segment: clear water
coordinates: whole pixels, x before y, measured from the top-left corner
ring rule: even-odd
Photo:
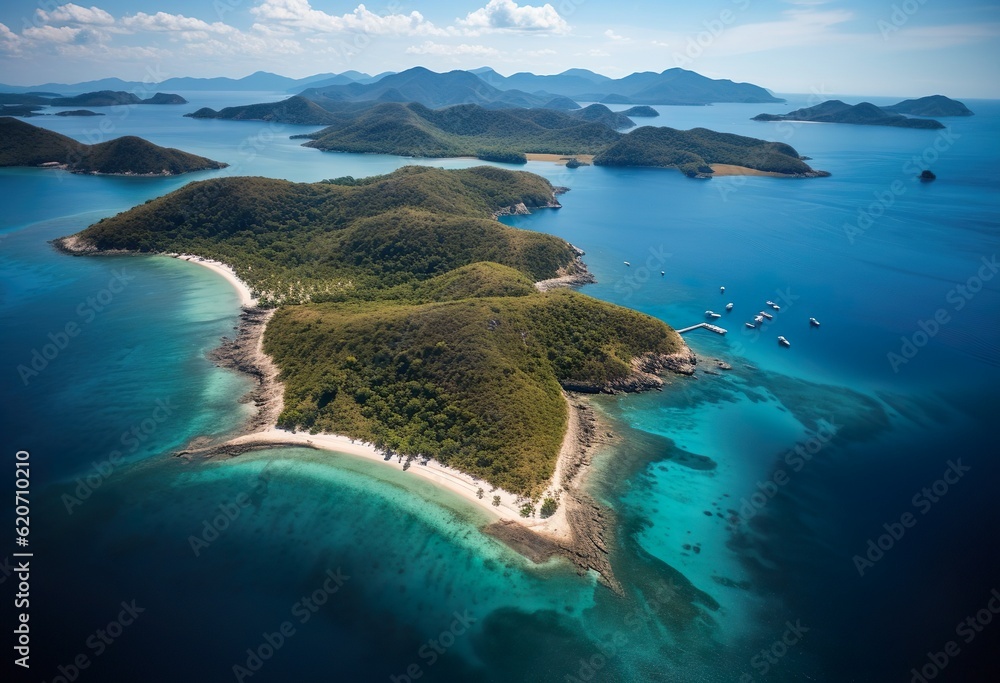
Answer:
[[[34,675],[49,681],[80,652],[90,657],[93,680],[227,680],[283,622],[295,630],[247,681],[323,680],[558,681],[906,680],[950,639],[959,620],[986,606],[998,573],[994,416],[1000,356],[1000,286],[991,278],[957,310],[953,292],[998,251],[1000,103],[969,101],[976,117],[948,120],[952,137],[931,166],[940,180],[920,185],[903,166],[932,147],[939,133],[844,126],[769,124],[749,121],[760,105],[666,108],[653,125],[699,126],[788,142],[834,176],[824,179],[721,178],[696,182],[671,171],[574,169],[533,162],[527,168],[571,189],[560,210],[507,219],[519,227],[557,234],[580,246],[599,281],[586,292],[686,327],[734,301],[726,338],[696,330],[686,338],[703,357],[725,359],[734,369],[677,381],[664,393],[599,399],[595,405],[615,429],[614,445],[595,465],[590,488],[616,512],[618,545],[613,562],[628,595],[622,599],[558,563],[536,568],[477,530],[484,518],[459,500],[376,463],[294,449],[264,451],[225,462],[192,463],[169,455],[194,437],[231,432],[246,415],[247,380],[212,366],[205,355],[236,323],[237,297],[217,276],[197,266],[164,258],[73,258],[56,253],[47,242],[198,178],[251,173],[300,181],[388,172],[414,160],[378,155],[322,154],[286,138],[310,127],[181,119],[183,111],[270,99],[268,94],[190,93],[191,105],[137,107],[112,114],[113,135],[132,134],[232,163],[231,169],[168,179],[100,178],[29,169],[0,170],[4,210],[0,219],[0,346],[7,365],[0,386],[7,447],[32,452]],[[987,628],[956,657],[940,680],[974,680],[988,670],[999,634]],[[852,558],[908,511],[918,522],[861,577]],[[896,373],[886,356],[943,308],[950,319]],[[99,655],[87,640],[133,599],[147,610]],[[927,508],[913,500],[958,458],[972,470]],[[80,138],[100,139],[94,119],[32,118],[31,122]],[[20,373],[70,322],[80,330],[34,375]],[[896,182],[893,204],[859,233],[856,219]],[[763,332],[752,333],[743,326],[770,298],[783,306]],[[797,620],[809,630],[790,648],[774,645]],[[227,528],[205,546],[192,542],[213,519]],[[349,578],[331,595],[321,589],[338,567]],[[304,612],[300,599],[319,590],[324,603]],[[475,161],[415,161],[448,168]],[[808,461],[793,453],[795,446],[816,448]]]

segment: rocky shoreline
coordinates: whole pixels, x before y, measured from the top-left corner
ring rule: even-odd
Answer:
[[[590,571],[596,572],[602,583],[618,595],[624,595],[623,588],[615,576],[610,560],[610,549],[614,544],[614,517],[612,511],[593,500],[583,489],[587,471],[598,448],[605,443],[610,432],[597,419],[593,409],[582,398],[569,395],[570,420],[575,422],[575,429],[569,430],[575,437],[572,453],[565,463],[559,485],[561,503],[565,508],[566,518],[573,533],[571,538],[556,538],[509,520],[500,521],[484,527],[483,531],[496,538],[535,563],[542,563],[556,556],[563,557],[575,565],[579,574],[583,575]]]
[[[588,394],[604,394],[633,393],[652,390],[661,390],[665,382],[661,375],[666,372],[688,376],[694,376],[698,360],[692,350],[682,342],[682,349],[672,354],[661,354],[650,352],[632,359],[632,370],[628,376],[603,383],[591,383],[565,380],[562,384],[564,390]]]
[[[209,357],[217,366],[234,370],[252,377],[258,384],[253,390],[240,399],[241,403],[253,403],[256,407],[254,414],[243,427],[243,433],[259,431],[275,424],[283,406],[283,386],[278,380],[278,369],[270,358],[263,351],[263,336],[267,325],[274,313],[274,309],[253,308],[243,308],[234,338],[223,337],[219,347],[210,352]]]

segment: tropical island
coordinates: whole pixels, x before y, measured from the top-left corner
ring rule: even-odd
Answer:
[[[907,100],[882,108],[887,111],[914,116],[931,117],[970,116],[975,114],[963,103],[942,95],[935,95],[920,98]]]
[[[782,121],[840,123],[858,125],[869,125],[924,129],[937,129],[944,128],[943,124],[933,119],[919,119],[911,118],[864,101],[856,105],[850,105],[838,100],[829,100],[814,106],[795,110],[786,114],[759,114],[751,120],[767,122]]]
[[[0,117],[0,167],[21,166],[58,168],[76,173],[119,175],[174,175],[193,171],[225,168],[227,164],[171,148],[160,147],[139,137],[127,136],[91,145],[84,144],[67,136],[8,117]]]
[[[644,118],[642,117],[653,118],[660,116],[659,112],[652,107],[647,105],[636,105],[620,113],[629,117]]]
[[[179,95],[164,93],[156,93],[151,97],[143,99],[130,92],[105,90],[85,93],[70,97],[60,97],[48,99],[43,103],[53,106],[69,106],[92,107],[124,105],[153,104],[186,104],[187,100]]]
[[[598,104],[571,113],[544,109],[488,109],[475,105],[462,105],[435,110],[416,104],[385,103],[340,113],[341,121],[317,132],[292,136],[311,140],[305,146],[332,152],[378,153],[426,157],[452,157],[471,156],[494,161],[523,162],[530,154],[593,158],[594,165],[676,168],[693,178],[753,171],[791,177],[818,177],[828,174],[811,169],[790,145],[702,129],[683,131],[670,128],[643,127],[624,134],[612,127],[621,116]]]
[[[481,479],[480,498],[488,510],[515,495],[524,521],[535,516],[538,504],[569,507],[577,539],[570,544],[575,561],[610,576],[608,563],[586,538],[596,523],[581,521],[588,506],[562,475],[579,470],[578,433],[564,390],[591,392],[638,391],[662,387],[661,371],[693,372],[693,357],[676,332],[657,319],[553,285],[589,281],[579,250],[555,236],[507,227],[495,219],[500,215],[558,206],[555,187],[539,176],[487,166],[456,171],[410,166],[387,175],[363,179],[345,178],[309,184],[259,178],[226,178],[197,182],[97,223],[57,244],[75,255],[114,252],[193,254],[228,265],[263,307],[248,309],[232,363],[261,380],[257,401],[263,411],[250,430],[271,429],[271,433],[226,445],[235,454],[256,442],[293,441],[294,435],[274,436],[274,426],[310,433],[296,442],[317,447],[325,432],[369,443],[383,455],[420,469],[438,464]]]

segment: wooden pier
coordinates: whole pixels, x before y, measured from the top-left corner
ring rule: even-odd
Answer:
[[[678,334],[683,334],[699,328],[704,328],[712,332],[722,335],[726,335],[727,330],[718,326],[708,323],[703,322],[692,326],[677,330]]]

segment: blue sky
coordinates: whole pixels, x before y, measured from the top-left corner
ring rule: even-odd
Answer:
[[[634,72],[681,66],[712,77],[752,82],[782,93],[841,93],[863,95],[916,96],[939,93],[957,97],[1000,98],[1000,4],[994,0],[709,0],[694,2],[638,0],[556,0],[549,3],[508,0],[375,0],[366,4],[329,0],[100,0],[95,4],[65,4],[56,0],[6,1],[0,7],[0,82],[23,85],[78,81],[113,76],[140,81],[145,76],[243,76],[260,69],[295,77],[352,69],[372,73],[421,65],[438,71],[488,65],[505,74],[521,71],[550,74],[581,66],[616,78]]]

